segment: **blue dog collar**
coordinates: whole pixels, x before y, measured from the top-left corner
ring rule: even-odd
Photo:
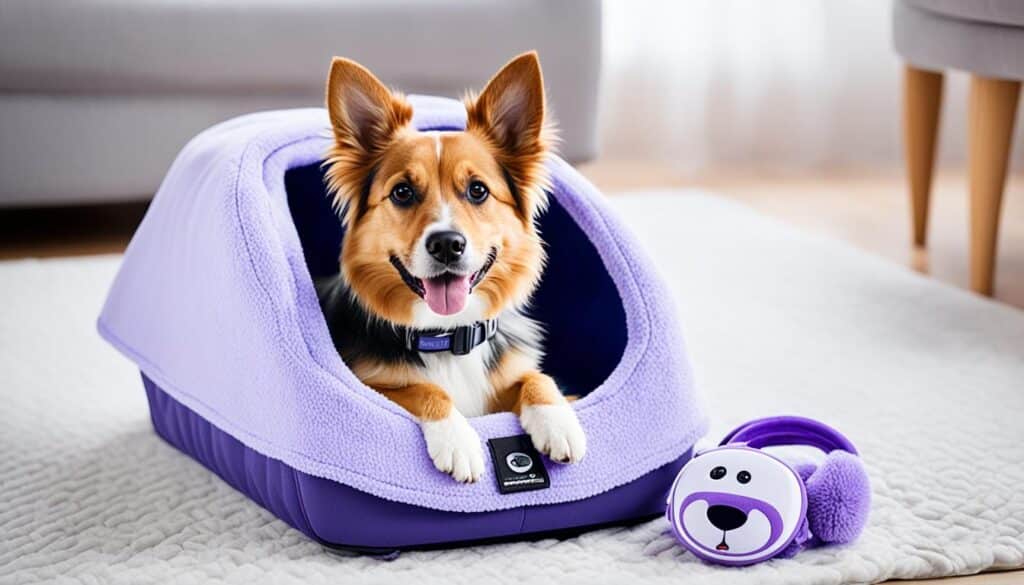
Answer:
[[[407,350],[428,353],[435,353],[449,351],[455,355],[465,355],[470,353],[474,348],[491,339],[495,336],[498,330],[498,319],[475,322],[471,325],[457,327],[449,330],[432,329],[419,331],[412,329],[405,329],[405,346]]]

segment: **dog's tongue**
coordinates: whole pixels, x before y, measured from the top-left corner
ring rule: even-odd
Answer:
[[[442,276],[423,280],[425,292],[424,298],[431,310],[440,315],[452,315],[461,311],[465,306],[470,287],[470,275],[457,275],[447,274]]]

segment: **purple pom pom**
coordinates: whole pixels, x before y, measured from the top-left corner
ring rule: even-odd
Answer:
[[[842,544],[852,542],[859,536],[867,522],[870,506],[871,495],[869,479],[858,457],[845,451],[833,451],[806,482],[808,502],[807,518],[812,535],[824,542]]]

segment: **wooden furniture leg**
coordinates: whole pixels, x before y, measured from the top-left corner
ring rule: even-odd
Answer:
[[[1006,177],[1016,111],[1021,85],[1021,81],[988,78],[973,74],[971,83],[969,109],[969,182],[970,204],[970,278],[972,291],[991,296],[993,289],[995,258],[1001,203]]]
[[[905,154],[911,198],[913,237],[914,245],[921,246],[925,245],[930,194],[934,165],[939,119],[943,89],[943,74],[906,65],[904,73],[904,96],[903,109]]]

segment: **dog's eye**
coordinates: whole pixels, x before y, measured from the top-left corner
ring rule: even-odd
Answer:
[[[737,475],[737,481],[741,484],[746,484],[750,482],[752,477],[750,473],[745,470],[741,470]]]
[[[726,467],[721,466],[717,466],[711,470],[710,475],[711,479],[718,480],[724,477],[727,473]]]
[[[472,181],[467,190],[467,197],[473,204],[479,204],[486,200],[489,195],[489,191],[486,185],[479,181]]]
[[[394,186],[392,189],[389,197],[394,204],[400,207],[406,207],[412,204],[415,198],[415,193],[412,187],[405,181]]]

